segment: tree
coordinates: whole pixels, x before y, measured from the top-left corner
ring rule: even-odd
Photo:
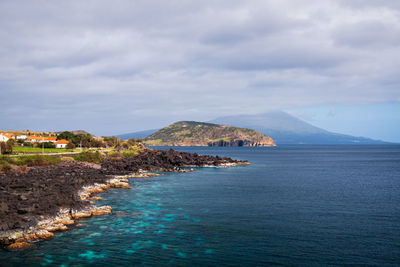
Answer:
[[[57,140],[59,140],[64,139],[70,141],[68,142],[73,142],[75,144],[78,140],[77,141],[77,137],[74,133],[67,131],[65,131],[61,133],[57,136]]]
[[[97,139],[93,138],[90,143],[91,143],[91,147],[104,147],[106,146],[105,142],[102,141]]]
[[[74,149],[76,146],[72,143],[71,142],[67,144],[66,147],[68,149]]]
[[[103,137],[105,144],[106,142],[107,147],[117,147],[115,148],[119,147],[120,143],[122,143],[122,140],[114,136],[110,137]]]
[[[14,146],[16,141],[12,140],[14,139],[9,139],[8,141],[7,139],[7,144],[11,145],[9,146]]]
[[[18,142],[17,143],[20,145],[24,145],[25,141],[21,139],[20,139],[16,141]]]
[[[127,150],[128,150],[132,147],[131,146],[128,142],[123,142],[121,145],[122,149]]]
[[[127,139],[127,143],[132,146],[137,144],[138,143],[138,139],[132,138],[128,140]]]
[[[42,144],[44,148],[55,148],[55,144],[51,142],[45,142]]]
[[[12,143],[7,141],[8,142],[0,142],[0,148],[1,154],[12,154],[13,150],[13,148]]]

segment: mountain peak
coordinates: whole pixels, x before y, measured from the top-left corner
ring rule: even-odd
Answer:
[[[262,133],[270,136],[279,144],[383,144],[385,142],[362,137],[358,137],[330,132],[314,126],[287,113],[282,111],[272,111],[264,113],[249,115],[239,115],[220,117],[210,121],[210,123],[217,123],[234,125],[238,127],[244,127],[254,129]]]

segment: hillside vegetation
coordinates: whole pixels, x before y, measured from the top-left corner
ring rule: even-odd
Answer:
[[[231,126],[199,122],[191,121],[180,121],[172,124],[156,132],[144,139],[145,143],[148,145],[183,146],[275,146],[275,143],[273,139],[254,130],[243,128],[239,128]]]

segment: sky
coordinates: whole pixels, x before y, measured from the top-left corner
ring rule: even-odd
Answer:
[[[28,1],[0,0],[0,130],[34,130],[53,131],[83,129],[97,135],[109,135],[158,128],[179,120],[193,120],[206,121],[220,116],[263,113],[272,110],[285,110],[315,125],[333,131],[400,142],[400,118],[392,113],[400,111],[400,0],[284,0],[238,1],[234,0],[194,1],[143,1],[127,0],[101,1]]]
[[[374,139],[397,143],[400,143],[400,125],[399,121],[400,107],[399,103],[373,103],[375,104],[353,105],[344,106],[342,105],[324,105],[286,110],[289,114],[308,122],[316,126],[332,132],[340,133],[344,133],[355,136],[366,136]]]

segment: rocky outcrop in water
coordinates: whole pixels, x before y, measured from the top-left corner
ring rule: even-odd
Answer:
[[[114,160],[110,158],[107,159],[102,162],[102,169],[106,170],[110,173],[121,173],[138,172],[139,170],[158,171],[177,171],[182,167],[191,167],[214,166],[221,166],[235,164],[237,165],[242,164],[248,164],[248,162],[236,160],[227,157],[211,156],[194,154],[183,152],[179,152],[172,149],[165,151],[149,149],[135,157],[125,158]]]

